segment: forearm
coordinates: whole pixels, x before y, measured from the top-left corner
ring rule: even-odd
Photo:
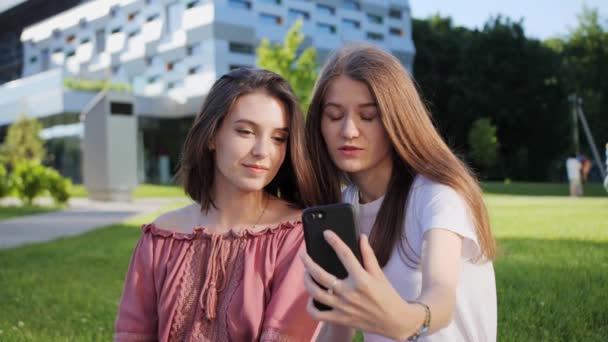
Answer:
[[[335,324],[328,323],[324,322],[316,340],[318,342],[323,342],[342,341],[349,342],[353,340],[355,333],[354,329],[348,327]]]
[[[455,291],[446,286],[434,285],[425,290],[417,300],[425,304],[429,307],[431,314],[431,319],[428,332],[426,333],[430,334],[447,326],[452,320],[455,304],[455,300],[456,296]]]

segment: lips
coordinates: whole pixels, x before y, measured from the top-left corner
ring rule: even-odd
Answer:
[[[344,145],[338,148],[338,149],[342,151],[358,151],[363,150],[363,149],[356,146],[350,145]]]
[[[269,169],[266,167],[261,165],[251,164],[242,164],[247,168],[256,171],[266,171]]]

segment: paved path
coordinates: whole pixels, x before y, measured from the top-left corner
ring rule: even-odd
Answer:
[[[35,242],[49,241],[60,237],[77,235],[101,227],[122,222],[129,218],[139,214],[151,213],[162,208],[167,205],[178,202],[185,198],[155,198],[137,199],[132,202],[97,202],[82,198],[75,198],[70,200],[68,208],[60,211],[24,216],[0,221],[0,248],[7,248]],[[2,200],[2,204],[12,204],[11,199]],[[41,199],[38,203],[43,203],[50,200]]]

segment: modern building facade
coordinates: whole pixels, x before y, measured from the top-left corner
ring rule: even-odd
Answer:
[[[302,19],[306,46],[315,46],[320,64],[326,59],[330,51],[349,41],[365,41],[373,43],[391,52],[411,71],[415,50],[412,40],[409,3],[405,0],[172,0],[99,0],[86,2],[24,29],[19,40],[23,46],[21,78],[0,86],[0,125],[8,125],[22,113],[42,119],[46,127],[43,135],[52,146],[54,141],[59,155],[78,154],[78,141],[86,139],[82,109],[91,107],[97,94],[69,89],[64,86],[66,79],[97,79],[129,84],[132,90],[133,115],[138,122],[133,134],[137,142],[137,173],[139,182],[169,182],[176,165],[184,134],[213,82],[223,74],[234,68],[255,65],[255,50],[262,39],[266,38],[274,42],[282,41],[286,32],[298,18]],[[71,172],[59,164],[60,170],[79,181],[78,172]]]

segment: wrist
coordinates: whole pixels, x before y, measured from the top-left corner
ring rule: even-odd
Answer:
[[[425,321],[425,315],[426,315],[424,307],[415,302],[409,302],[403,301],[403,304],[397,312],[391,316],[393,317],[393,324],[391,329],[386,331],[391,331],[390,338],[397,341],[408,341],[408,338],[419,332]]]
[[[429,307],[424,302],[415,301],[411,303],[423,311],[423,319],[422,324],[419,324],[418,327],[405,341],[411,341],[416,342],[422,336],[426,335],[430,327],[431,313]]]

